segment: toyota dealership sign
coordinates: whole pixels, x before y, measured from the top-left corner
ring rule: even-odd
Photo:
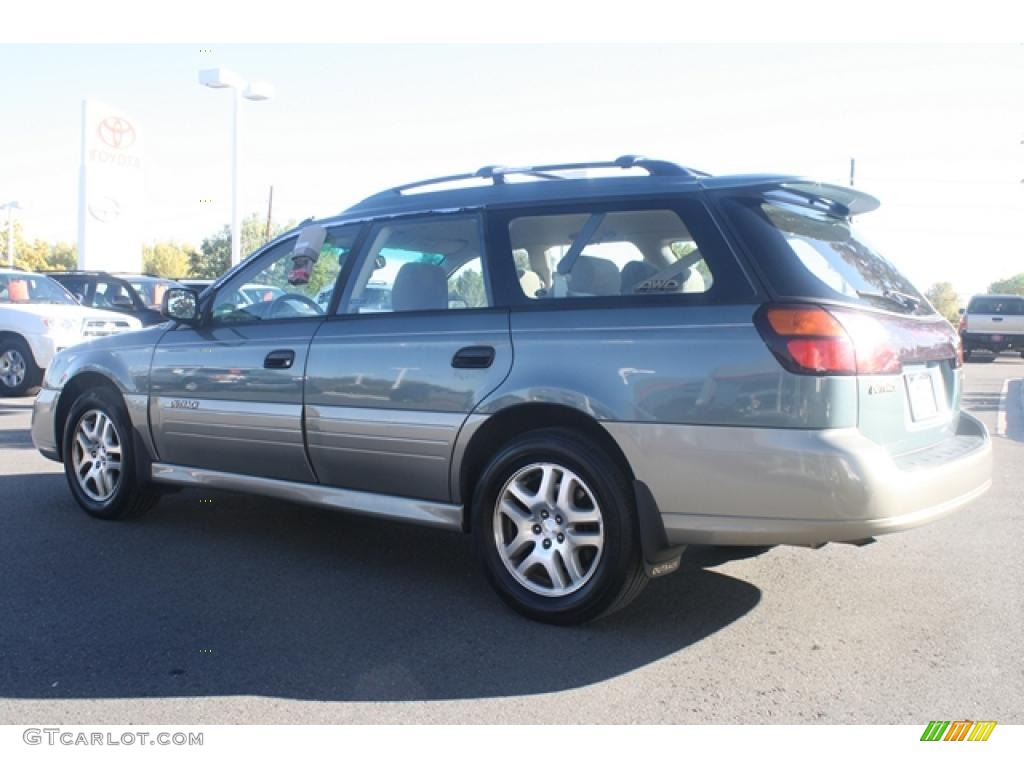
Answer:
[[[114,107],[95,101],[87,101],[83,103],[82,156],[80,187],[78,265],[80,269],[141,272],[142,247],[141,219],[143,194],[143,162],[138,125],[133,119]]]

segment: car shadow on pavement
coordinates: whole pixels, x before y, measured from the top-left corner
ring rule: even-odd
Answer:
[[[224,493],[186,491],[166,496],[145,519],[115,523],[89,519],[72,501],[57,464],[51,474],[0,475],[0,517],[6,534],[0,538],[0,571],[5,575],[0,593],[0,697],[40,699],[252,695],[335,701],[403,701],[527,695],[570,689],[612,678],[668,657],[728,626],[758,605],[761,591],[749,583],[703,568],[731,556],[691,550],[678,573],[653,581],[631,607],[585,627],[559,628],[524,620],[501,603],[479,571],[470,537]]]

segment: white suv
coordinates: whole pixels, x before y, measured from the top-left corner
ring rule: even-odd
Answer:
[[[141,323],[137,319],[113,312],[80,306],[68,292],[55,281],[45,276],[25,271],[0,269],[0,396],[17,396],[36,393],[42,380],[43,373],[56,353],[88,339],[141,328]]]

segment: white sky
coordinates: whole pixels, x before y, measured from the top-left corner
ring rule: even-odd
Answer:
[[[273,183],[276,221],[331,214],[386,186],[425,177],[472,170],[484,165],[610,159],[625,153],[643,153],[718,173],[780,171],[846,184],[851,156],[857,158],[857,186],[882,199],[882,209],[859,219],[864,233],[922,289],[938,280],[950,280],[963,295],[982,290],[989,282],[1024,270],[1024,46],[1017,44],[895,46],[818,44],[526,45],[223,45],[201,43],[186,45],[0,45],[0,202],[17,198],[26,209],[20,213],[28,238],[75,239],[81,100],[85,96],[111,102],[137,119],[146,146],[147,240],[178,239],[195,244],[229,221],[230,96],[198,86],[197,69],[221,65],[274,84],[278,96],[270,102],[244,103],[242,210],[265,212],[267,189]]]

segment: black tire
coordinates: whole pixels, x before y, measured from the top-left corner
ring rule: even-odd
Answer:
[[[0,397],[17,397],[31,395],[35,395],[39,390],[43,375],[43,371],[37,365],[28,345],[23,339],[13,336],[6,336],[0,340],[0,361],[11,352],[24,362],[24,374],[20,382],[10,387],[0,377]]]
[[[150,484],[140,484],[136,470],[139,458],[136,454],[131,423],[121,397],[110,390],[101,388],[87,391],[80,395],[73,404],[65,426],[63,438],[63,452],[65,475],[72,494],[81,508],[91,516],[106,520],[124,520],[141,516],[159,499],[159,492]],[[120,445],[120,471],[112,494],[104,500],[97,500],[90,497],[79,481],[75,468],[76,456],[74,444],[78,427],[86,415],[95,412],[101,412],[112,422]]]
[[[513,609],[534,620],[559,625],[580,624],[614,612],[628,605],[640,592],[648,580],[643,564],[633,494],[626,472],[591,440],[574,431],[565,429],[546,429],[530,432],[508,443],[491,460],[476,484],[472,501],[472,525],[477,548],[485,574],[502,599]],[[582,586],[570,594],[551,596],[539,594],[522,585],[502,561],[495,535],[494,514],[499,495],[516,473],[531,465],[548,462],[568,469],[586,484],[600,509],[604,539],[603,550]]]

